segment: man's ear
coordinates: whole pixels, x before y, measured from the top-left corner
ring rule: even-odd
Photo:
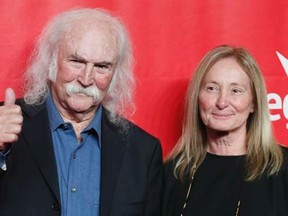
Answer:
[[[57,56],[54,54],[53,54],[51,63],[50,63],[48,71],[48,79],[53,82],[57,81],[56,80],[57,72],[58,71],[57,64]]]

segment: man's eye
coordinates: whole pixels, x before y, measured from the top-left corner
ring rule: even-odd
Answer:
[[[78,60],[73,59],[69,61],[76,64],[79,64],[84,63]]]
[[[95,67],[103,69],[109,69],[109,65],[105,64],[96,64]]]
[[[112,70],[112,65],[110,64],[95,64],[94,66],[96,71],[99,73],[103,74],[107,74],[111,73],[113,69]]]

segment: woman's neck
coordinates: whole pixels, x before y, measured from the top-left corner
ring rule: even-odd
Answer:
[[[213,154],[220,155],[242,155],[246,154],[247,150],[246,141],[246,134],[237,134],[230,132],[209,132],[211,133],[207,133],[207,145],[206,151]]]

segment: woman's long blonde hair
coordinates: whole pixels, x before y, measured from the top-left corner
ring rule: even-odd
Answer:
[[[171,152],[166,161],[175,160],[175,164],[174,173],[176,177],[183,178],[184,174],[188,172],[191,175],[193,167],[199,167],[206,155],[206,138],[205,127],[201,119],[199,112],[199,107],[198,98],[200,86],[205,75],[215,63],[224,58],[234,58],[246,73],[249,77],[254,100],[255,112],[250,114],[247,124],[247,138],[246,136],[247,149],[246,166],[247,180],[252,180],[264,174],[271,175],[277,173],[280,169],[283,163],[283,153],[274,136],[269,116],[269,112],[268,105],[266,87],[264,79],[259,67],[251,54],[245,48],[237,48],[230,46],[224,45],[215,48],[206,54],[196,69],[193,78],[190,82],[188,87],[185,104],[184,117],[182,128],[182,134],[173,150]]]

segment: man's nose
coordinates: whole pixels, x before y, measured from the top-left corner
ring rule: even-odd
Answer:
[[[84,86],[88,86],[92,85],[93,81],[93,69],[94,69],[93,65],[91,65],[87,64],[83,70],[80,76],[79,75],[79,80],[82,85]]]

